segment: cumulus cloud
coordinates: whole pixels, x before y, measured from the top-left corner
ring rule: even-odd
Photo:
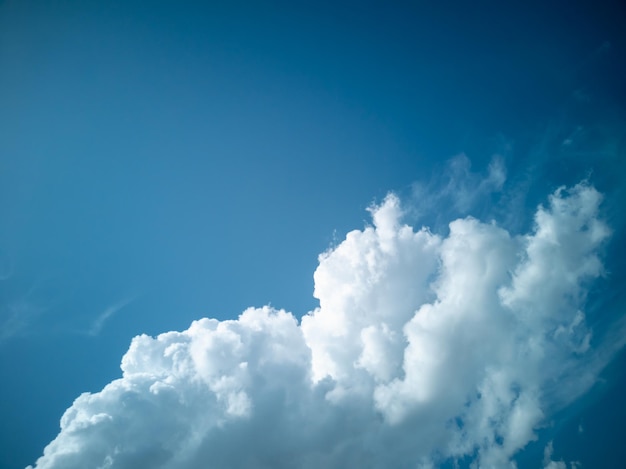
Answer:
[[[559,188],[536,210],[532,232],[515,236],[493,222],[485,223],[470,217],[453,220],[446,236],[403,224],[403,206],[393,194],[371,209],[373,225],[348,233],[344,241],[321,256],[314,278],[319,307],[299,319],[288,312],[268,307],[247,309],[235,320],[202,319],[192,323],[188,330],[134,338],[121,363],[123,375],[97,393],[86,393],[77,398],[61,419],[61,431],[34,466],[39,469],[108,468],[339,468],[434,467],[449,459],[471,459],[478,468],[514,467],[515,453],[537,438],[537,431],[556,409],[566,405],[590,387],[605,364],[617,346],[600,347],[586,322],[585,303],[591,282],[605,274],[599,253],[611,232],[599,216],[601,194],[585,182],[570,188]],[[505,174],[494,165],[486,184],[492,189],[499,186]],[[561,467],[565,463],[551,461],[551,446],[545,460],[546,467]]]

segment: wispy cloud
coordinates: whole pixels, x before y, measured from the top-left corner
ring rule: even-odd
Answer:
[[[54,301],[50,298],[43,298],[39,296],[39,291],[46,282],[46,278],[41,278],[36,281],[25,291],[16,294],[0,306],[0,344],[9,340],[15,337],[21,337],[29,335],[33,332],[33,327],[42,316],[49,311],[50,305]],[[4,279],[8,282],[0,284],[4,290],[15,286],[11,284],[11,274]],[[14,288],[19,292],[19,287]]]
[[[111,317],[130,304],[138,297],[135,296],[131,296],[120,301],[108,307],[98,315],[96,319],[92,322],[91,326],[87,332],[88,335],[93,336],[97,336],[102,330],[105,324]]]
[[[427,183],[421,182],[416,182],[412,185],[410,194],[411,202],[407,208],[415,219],[422,219],[426,216],[437,216],[431,222],[437,225],[448,221],[453,217],[466,215],[471,212],[482,211],[482,207],[478,207],[493,195],[501,192],[507,179],[507,173],[503,158],[499,154],[494,155],[484,171],[474,171],[470,159],[464,154],[460,154],[446,161],[443,171],[434,174]]]
[[[14,266],[13,261],[9,254],[4,250],[0,247],[0,281],[7,280],[12,277],[14,270]]]
[[[572,461],[568,464],[562,460],[556,461],[552,460],[554,450],[552,440],[546,446],[544,450],[544,469],[581,469],[583,465],[576,461]]]
[[[2,307],[0,318],[0,344],[14,337],[19,337],[27,334],[31,325],[46,309],[31,302],[26,298],[17,300],[12,301]]]

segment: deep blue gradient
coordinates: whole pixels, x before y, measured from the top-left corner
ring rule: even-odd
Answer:
[[[133,335],[183,329],[198,317],[235,318],[245,307],[270,303],[300,316],[315,307],[312,276],[319,253],[366,220],[365,208],[390,190],[410,195],[413,183],[441,172],[447,159],[464,151],[480,172],[495,152],[503,155],[513,182],[530,186],[522,207],[534,207],[557,185],[575,182],[591,172],[591,181],[608,196],[606,209],[610,224],[621,237],[624,161],[624,119],[626,68],[625,11],[621,2],[415,2],[406,5],[369,2],[207,2],[136,2],[6,1],[0,3],[0,278],[0,468],[22,467],[33,462],[57,432],[60,415],[82,391],[95,391],[119,375],[119,361]],[[613,458],[626,456],[618,444],[615,414],[624,416],[624,357],[606,379],[564,424],[545,431],[545,439],[528,449],[528,467],[535,467],[547,440],[555,439],[555,456],[580,460],[588,467],[615,467]],[[613,286],[624,278],[624,250],[616,239],[609,251]],[[574,149],[562,145],[579,128],[586,133]],[[97,326],[97,320],[107,309],[125,301],[129,302]],[[614,295],[611,308],[624,310],[624,296]],[[530,223],[520,211],[517,229]],[[584,433],[571,433],[581,421]],[[479,216],[491,211],[477,206]]]

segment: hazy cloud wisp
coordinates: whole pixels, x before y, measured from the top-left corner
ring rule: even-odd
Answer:
[[[105,324],[112,316],[116,314],[122,309],[134,301],[136,297],[135,296],[131,296],[120,301],[106,308],[103,312],[98,315],[91,325],[86,334],[93,336],[97,336],[102,330]]]

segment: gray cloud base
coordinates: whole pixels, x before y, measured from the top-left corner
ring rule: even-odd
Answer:
[[[97,393],[80,395],[61,419],[61,431],[34,466],[38,469],[129,468],[338,468],[431,467],[448,458],[473,457],[477,467],[516,467],[512,457],[531,440],[553,411],[573,401],[590,387],[620,344],[596,343],[585,321],[584,303],[591,282],[604,274],[599,252],[611,231],[597,215],[602,196],[585,182],[574,187],[558,189],[536,213],[533,232],[515,237],[494,223],[483,223],[470,217],[452,221],[447,237],[403,225],[401,201],[392,194],[371,211],[374,225],[349,233],[341,244],[321,255],[315,275],[315,294],[321,305],[299,321],[290,313],[268,307],[247,309],[236,321],[197,320],[186,331],[135,337],[122,361],[123,376]]]

